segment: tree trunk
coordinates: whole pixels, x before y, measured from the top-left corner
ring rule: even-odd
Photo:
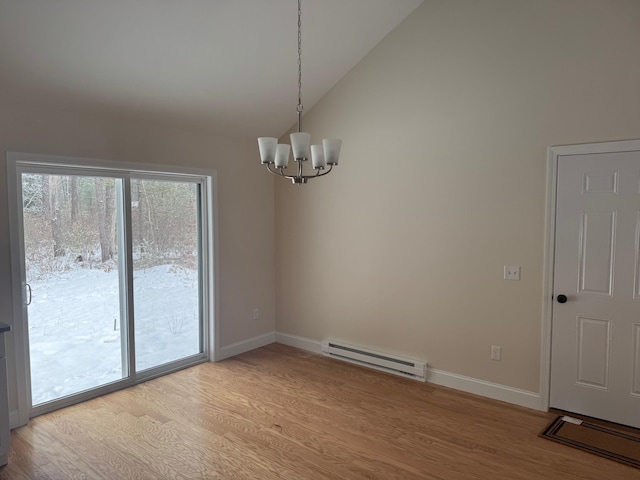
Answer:
[[[105,181],[105,218],[107,230],[106,232],[109,240],[109,257],[113,258],[116,253],[116,220],[115,197],[115,186],[113,178]]]
[[[50,222],[53,244],[53,251],[54,257],[59,257],[65,254],[62,236],[61,216],[58,191],[59,177],[51,175],[43,175],[43,209],[45,216]]]
[[[75,226],[77,219],[79,207],[78,190],[78,180],[76,176],[71,176],[70,191],[70,201],[71,205],[70,214],[71,224]]]
[[[98,220],[98,224],[100,240],[101,256],[101,261],[105,262],[113,257],[114,253],[114,200],[115,196],[114,191],[114,187],[106,182],[104,178],[95,178],[94,181],[96,193]]]
[[[138,236],[137,240],[136,240],[141,249],[144,248],[144,241],[145,237],[144,230],[144,217],[145,199],[142,194],[141,189],[142,180],[137,180],[136,183],[138,203],[138,225],[137,232]]]

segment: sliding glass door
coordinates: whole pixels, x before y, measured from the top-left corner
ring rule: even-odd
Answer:
[[[26,388],[31,416],[49,411],[208,359],[209,301],[205,293],[212,277],[209,204],[210,178],[201,175],[106,168],[89,165],[62,165],[24,160],[15,162],[16,178],[17,243],[19,252],[20,285],[24,288],[23,333],[26,339]]]

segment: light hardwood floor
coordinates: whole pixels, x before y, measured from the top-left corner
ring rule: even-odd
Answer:
[[[0,469],[0,478],[15,479],[295,479],[444,479],[448,480],[541,479],[640,479],[639,470],[537,437],[553,415],[522,408],[365,369],[281,345],[274,344],[222,362],[203,364],[82,404],[32,419],[29,425],[13,431],[9,466]]]

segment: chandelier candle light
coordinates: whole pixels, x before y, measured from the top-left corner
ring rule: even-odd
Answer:
[[[290,134],[291,145],[285,144],[278,144],[278,139],[274,137],[259,137],[258,141],[261,161],[271,173],[291,180],[295,185],[307,184],[308,179],[320,177],[330,173],[334,165],[338,165],[339,155],[342,141],[338,139],[323,139],[322,145],[311,145],[311,134],[301,131],[301,122],[303,110],[302,100],[301,45],[301,0],[298,0],[298,104],[296,109],[298,117],[298,132]],[[287,175],[284,169],[288,166],[290,150],[292,148],[294,161],[297,162],[297,171],[295,175]],[[307,161],[311,157],[312,168],[317,172],[311,175],[303,175],[303,162]],[[322,171],[328,166],[328,170]]]

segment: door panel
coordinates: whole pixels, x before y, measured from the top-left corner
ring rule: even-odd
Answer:
[[[116,200],[116,186],[121,180],[112,178],[24,173],[22,177],[24,241],[26,280],[30,287],[32,300],[28,307],[32,405],[36,406],[123,379],[128,375],[127,365],[123,361],[123,333],[126,329],[125,319],[120,316],[121,276],[116,241],[122,234],[122,215]]]
[[[200,260],[199,186],[192,182],[163,181],[133,178],[131,182],[132,196],[132,236],[134,244],[133,264],[134,268],[134,286],[136,370],[142,371],[203,352],[201,321],[199,264]]]
[[[577,382],[584,385],[598,387],[607,389],[608,384],[609,358],[611,322],[606,320],[578,317],[578,334],[577,363],[578,369],[577,378]]]
[[[579,272],[579,293],[612,296],[612,281],[614,252],[613,251],[616,223],[616,212],[583,212],[580,233],[581,238]]]
[[[640,396],[640,323],[633,324],[633,334],[632,336],[634,348],[633,377],[633,381],[632,394]]]
[[[558,162],[554,286],[554,298],[563,293],[569,300],[565,303],[554,303],[552,330],[552,356],[550,406],[556,408],[630,425],[640,428],[640,397],[633,392],[637,390],[638,355],[637,326],[640,320],[640,299],[638,293],[640,186],[640,152],[621,152],[616,153],[560,156]]]

